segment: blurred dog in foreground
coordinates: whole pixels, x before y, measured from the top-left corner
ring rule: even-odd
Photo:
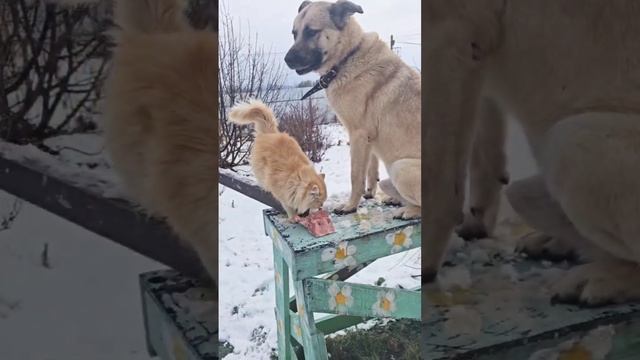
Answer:
[[[209,31],[198,31],[191,28],[184,15],[186,1],[174,0],[120,0],[116,2],[115,22],[121,29],[115,33],[116,44],[111,71],[107,85],[105,134],[106,142],[114,167],[131,196],[149,213],[165,219],[178,236],[194,248],[212,279],[217,283],[218,278],[217,204],[217,178],[218,150],[216,126],[217,110],[217,67],[218,45],[217,34]]]

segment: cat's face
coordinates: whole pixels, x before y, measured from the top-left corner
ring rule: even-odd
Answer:
[[[296,213],[300,216],[307,216],[311,210],[317,210],[322,208],[327,198],[326,186],[324,181],[325,175],[316,173],[311,167],[310,169],[301,173],[301,177],[299,185],[297,200],[295,205]]]

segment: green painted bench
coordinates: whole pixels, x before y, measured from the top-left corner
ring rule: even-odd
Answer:
[[[406,221],[393,219],[393,208],[376,205],[373,201],[366,201],[356,213],[339,216],[331,215],[337,232],[317,239],[313,237],[302,226],[288,222],[285,216],[274,210],[264,210],[265,233],[272,239],[275,265],[276,303],[275,315],[277,320],[278,342],[278,355],[280,359],[299,359],[303,356],[295,351],[301,348],[305,359],[329,359],[324,336],[362,322],[368,318],[379,317],[421,319],[420,289],[407,290],[366,285],[343,281],[376,259],[418,247],[421,243],[421,225],[419,220]],[[322,318],[316,320],[315,313],[327,314]]]
[[[217,311],[214,292],[200,281],[173,270],[162,270],[144,273],[139,276],[148,353],[152,356],[157,356],[164,360],[213,360],[219,358],[217,316]]]

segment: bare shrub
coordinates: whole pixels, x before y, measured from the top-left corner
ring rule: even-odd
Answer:
[[[246,163],[253,138],[251,127],[239,127],[228,121],[227,116],[228,110],[237,103],[251,98],[258,98],[271,106],[278,117],[281,113],[283,106],[279,100],[285,77],[284,69],[281,60],[276,60],[273,52],[258,43],[258,37],[247,35],[240,26],[236,26],[233,20],[223,7],[220,14],[219,54],[219,137],[220,141],[219,166],[223,168],[232,168]]]
[[[305,101],[297,101],[290,104],[280,118],[280,130],[286,132],[297,140],[303,150],[312,161],[317,163],[321,161],[330,145],[330,139],[322,125],[328,122],[328,111],[318,106],[311,98]]]
[[[69,7],[60,7],[55,4],[41,0],[14,0],[0,2],[0,138],[14,143],[37,143],[48,137],[75,130],[75,119],[80,116],[89,117],[94,114],[96,102],[100,99],[100,89],[106,72],[107,60],[104,56],[106,39],[103,33],[108,21],[99,5]]]

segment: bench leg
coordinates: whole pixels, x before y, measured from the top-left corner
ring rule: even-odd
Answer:
[[[275,311],[277,323],[278,351],[278,358],[281,360],[292,360],[291,325],[289,307],[289,269],[278,248],[274,245],[274,263],[276,302],[276,307]]]
[[[305,359],[306,360],[327,360],[328,356],[324,334],[318,330],[313,316],[313,312],[309,309],[307,300],[305,296],[303,281],[295,281],[294,283],[296,299],[298,306],[298,315],[300,319],[301,328]]]

